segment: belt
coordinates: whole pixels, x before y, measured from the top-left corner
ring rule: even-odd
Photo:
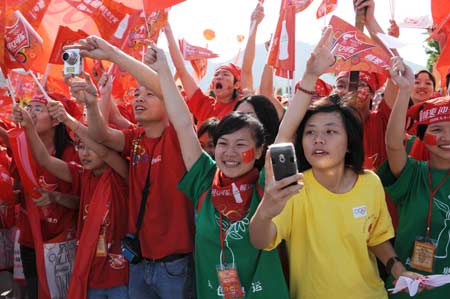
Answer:
[[[182,258],[187,256],[189,254],[185,253],[183,254],[176,254],[170,255],[157,259],[144,258],[145,261],[156,263],[160,263],[171,262]]]

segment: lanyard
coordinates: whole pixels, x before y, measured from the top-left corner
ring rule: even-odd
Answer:
[[[433,190],[432,179],[429,161],[428,163],[428,180],[430,189],[429,208],[427,220],[426,235],[427,239],[430,235],[430,230],[432,211],[433,203],[433,199],[435,195],[440,189],[446,181],[449,175],[450,175],[450,171],[448,171],[446,175],[441,181],[436,188],[436,189]]]
[[[222,213],[218,212],[220,213],[220,225],[219,229],[220,233],[220,242],[222,254],[224,251],[224,244],[227,234],[228,230],[230,226],[228,226],[223,232],[223,218]],[[225,262],[225,254],[223,254],[223,262]]]

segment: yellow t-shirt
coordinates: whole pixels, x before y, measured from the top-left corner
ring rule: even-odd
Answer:
[[[375,256],[369,251],[368,247],[378,245],[394,236],[391,219],[386,206],[383,187],[379,179],[373,172],[367,171],[359,177],[352,190],[344,194],[336,194],[329,191],[317,182],[313,175],[312,170],[304,171],[304,187],[299,194],[290,199],[281,214],[273,219],[277,229],[277,235],[267,249],[271,249],[277,246],[283,238],[287,241],[290,269],[290,297],[294,299],[319,299],[323,298],[346,299],[372,299],[387,298],[387,294],[378,273]]]

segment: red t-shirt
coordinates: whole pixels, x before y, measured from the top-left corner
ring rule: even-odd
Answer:
[[[228,103],[223,103],[217,102],[215,98],[205,95],[199,87],[192,96],[187,102],[187,104],[191,112],[197,120],[197,124],[200,124],[207,119],[211,117],[215,117],[221,119],[226,115],[231,112],[236,104],[234,100]]]
[[[377,111],[372,111],[367,119],[364,124],[364,149],[365,155],[364,168],[372,170],[376,170],[387,158],[385,140],[385,133],[391,110],[384,100],[381,102]]]
[[[140,244],[143,257],[151,259],[158,259],[170,255],[180,253],[189,253],[193,251],[194,229],[194,214],[192,204],[182,192],[177,189],[177,185],[186,171],[176,133],[172,126],[168,126],[159,138],[147,138],[142,127],[124,130],[125,140],[123,155],[130,158],[129,185],[129,231],[134,233],[141,202],[143,190],[151,161],[150,188],[142,224],[139,235]]]
[[[128,207],[127,203],[128,199],[128,187],[123,179],[115,172],[113,172],[113,178],[110,182],[113,196],[106,202],[109,207],[106,211],[105,215],[95,215],[103,218],[103,223],[100,230],[100,234],[105,239],[106,256],[95,256],[90,269],[88,286],[91,288],[109,288],[128,284],[128,268],[126,260],[121,254],[120,241],[125,236],[128,231],[127,225],[128,221],[126,213]],[[79,241],[89,209],[89,205],[93,199],[93,195],[100,180],[101,176],[94,176],[92,171],[85,170],[79,165],[75,163],[68,163],[72,178],[72,186],[75,193],[80,195],[80,212],[78,217],[77,238]],[[78,244],[79,250],[83,250],[83,244]]]
[[[63,239],[73,239],[75,236],[75,228],[78,211],[76,210],[70,209],[56,203],[52,203],[40,208],[42,237],[44,242],[51,240],[59,236],[63,233],[66,233]],[[49,185],[50,189],[60,192],[70,194],[72,189],[71,184],[58,179],[44,168],[44,167],[37,165],[37,178],[42,187],[45,185]],[[19,243],[30,248],[34,248],[34,243],[25,203],[19,214],[18,225],[20,233]],[[67,146],[65,149],[61,158],[64,161],[79,161],[78,155],[73,146]]]

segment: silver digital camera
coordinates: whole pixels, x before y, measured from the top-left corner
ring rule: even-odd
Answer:
[[[62,57],[63,62],[64,60],[64,69],[63,71],[65,75],[70,74],[76,75],[80,75],[82,73],[83,69],[83,60],[80,54],[80,50],[78,49],[71,49],[63,52]]]

